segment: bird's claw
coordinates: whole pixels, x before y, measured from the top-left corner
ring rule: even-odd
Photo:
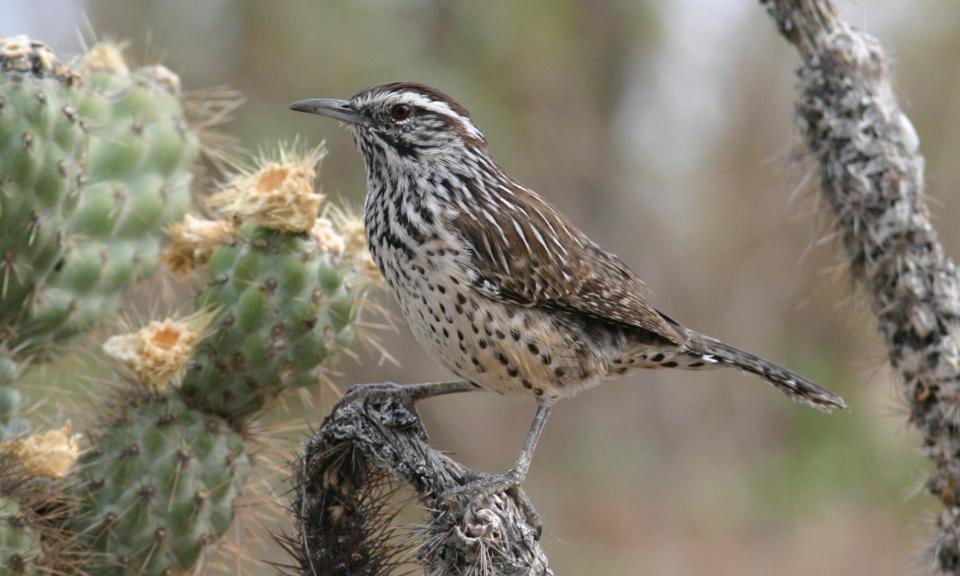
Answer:
[[[463,500],[474,501],[500,493],[509,494],[514,498],[525,517],[527,523],[533,530],[535,539],[539,540],[542,533],[542,522],[540,516],[525,493],[520,487],[524,479],[518,471],[511,469],[503,474],[484,474],[462,485],[447,491],[441,497],[443,503],[449,507]]]

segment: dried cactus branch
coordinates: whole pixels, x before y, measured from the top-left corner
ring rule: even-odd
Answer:
[[[903,392],[910,406],[910,420],[923,435],[923,450],[937,465],[926,486],[945,506],[937,521],[939,535],[932,549],[941,573],[960,574],[960,410],[960,282],[955,265],[945,254],[932,225],[923,196],[923,158],[918,152],[918,137],[894,97],[888,62],[876,40],[844,23],[830,0],[761,0],[785,38],[795,45],[803,61],[798,71],[796,120],[819,167],[822,193],[829,203],[851,273],[868,297],[889,352],[890,362],[903,379]]]
[[[442,496],[478,475],[429,446],[426,432],[415,408],[415,400],[396,384],[356,386],[336,406],[312,437],[294,474],[295,495],[291,507],[299,533],[287,543],[300,563],[296,570],[302,575],[383,575],[402,565],[419,561],[427,575],[553,575],[538,541],[538,528],[522,491],[485,496],[467,495],[453,503]],[[428,525],[412,534],[393,523],[397,507],[387,503],[396,493],[398,485],[409,485],[431,516]]]

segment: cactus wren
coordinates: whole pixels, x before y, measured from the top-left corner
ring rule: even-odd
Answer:
[[[552,403],[637,368],[701,369],[730,366],[758,376],[795,400],[826,412],[846,406],[839,396],[792,371],[683,326],[647,303],[645,284],[617,257],[599,247],[542,197],[515,181],[489,156],[485,138],[464,107],[434,88],[412,83],[392,83],[368,88],[347,99],[312,99],[295,102],[290,109],[333,117],[349,127],[366,164],[367,184],[364,217],[370,251],[418,341],[465,382],[420,385],[420,396],[481,388],[507,394],[528,394],[538,400],[538,409],[520,457],[508,473],[484,481],[494,490],[522,483]]]

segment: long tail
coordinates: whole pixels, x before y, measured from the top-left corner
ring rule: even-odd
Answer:
[[[729,345],[710,337],[685,329],[688,336],[685,350],[683,354],[709,364],[732,367],[759,376],[794,400],[829,414],[834,408],[847,409],[846,403],[840,396],[797,373],[750,353]]]

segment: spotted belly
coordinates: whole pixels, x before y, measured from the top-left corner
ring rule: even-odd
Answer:
[[[684,352],[682,348],[637,331],[562,312],[522,306],[491,299],[478,292],[448,264],[421,260],[404,267],[386,265],[385,276],[417,341],[458,376],[478,387],[504,394],[523,394],[554,399],[572,396],[599,383],[606,377],[623,375],[636,368],[689,368],[710,367],[709,363]]]
[[[391,282],[405,317],[415,338],[433,355],[457,375],[478,387],[504,394],[524,394],[557,398],[596,382],[605,374],[606,368],[600,358],[589,353],[587,343],[577,342],[550,316],[540,311],[492,300],[477,293],[455,276],[447,275],[442,280],[433,275],[420,274],[419,267],[414,267],[410,286]]]

